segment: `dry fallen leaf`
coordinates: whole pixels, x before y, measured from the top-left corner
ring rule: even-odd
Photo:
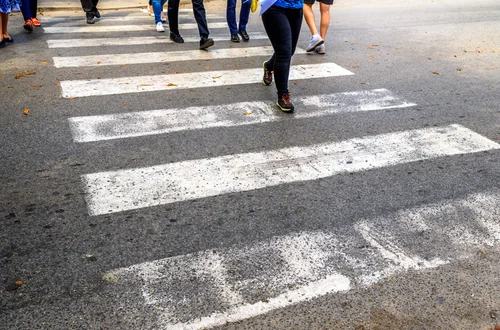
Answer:
[[[177,85],[172,83],[168,83],[167,86],[177,86]]]
[[[103,62],[98,61],[97,64],[99,65]]]
[[[128,103],[126,102],[122,102],[122,105],[126,105]]]
[[[211,78],[216,79],[221,78],[221,76],[214,76]]]
[[[211,66],[206,66],[206,69],[209,70],[211,69]]]
[[[246,111],[242,114],[247,115],[249,115],[253,113],[250,111]]]
[[[439,72],[433,72],[433,74],[437,75],[441,75],[441,73]]]
[[[27,76],[36,74],[36,72],[31,72],[27,70],[23,71],[25,72],[19,74],[14,77],[15,79],[19,79],[19,78]]]
[[[49,63],[45,60],[44,60],[40,62],[40,64],[45,65],[46,65]]]
[[[462,71],[462,68],[457,68],[457,71]]]
[[[147,83],[138,85],[138,87],[151,86],[153,85],[151,84],[145,84]]]
[[[366,82],[362,82],[359,84],[363,84],[364,85],[369,83]]]
[[[24,112],[23,110],[24,115],[28,115],[28,114],[30,110],[28,108],[24,108]]]
[[[16,282],[15,280],[15,285],[18,287],[22,286],[24,283],[25,282],[21,280],[17,280]]]

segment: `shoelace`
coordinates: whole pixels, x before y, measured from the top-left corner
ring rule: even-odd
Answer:
[[[291,104],[290,99],[290,95],[288,94],[284,94],[282,97],[282,99],[285,105],[288,106]]]

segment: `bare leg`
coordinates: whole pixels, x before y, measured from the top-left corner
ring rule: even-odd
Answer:
[[[320,11],[321,15],[320,24],[320,34],[323,40],[324,39],[325,39],[329,27],[330,21],[330,5],[322,3],[320,3]],[[305,9],[304,12],[305,14]]]
[[[8,14],[6,14],[2,13],[1,15],[0,13],[1,19],[1,27],[2,37],[5,38],[9,38],[10,36],[8,32],[7,26],[8,22]]]
[[[316,27],[316,24],[313,10],[312,9],[312,4],[304,4],[303,8],[303,12],[305,20],[311,32],[311,35],[315,35],[319,33]]]
[[[2,41],[3,39],[3,20],[4,14],[2,13],[0,13],[0,35]]]

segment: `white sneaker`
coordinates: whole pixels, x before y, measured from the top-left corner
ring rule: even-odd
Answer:
[[[319,34],[315,34],[317,35],[313,35],[310,39],[310,42],[308,47],[306,50],[306,52],[310,52],[315,50],[315,48],[324,43],[324,41]]]
[[[156,25],[156,31],[161,32],[165,32],[165,28],[163,26],[162,22],[158,22]]]
[[[325,54],[325,47],[324,43],[320,45],[315,48],[315,52],[319,54],[323,54],[321,55]]]

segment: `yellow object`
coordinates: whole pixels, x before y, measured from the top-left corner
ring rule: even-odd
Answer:
[[[255,12],[257,8],[258,2],[258,0],[251,0],[251,12]]]

